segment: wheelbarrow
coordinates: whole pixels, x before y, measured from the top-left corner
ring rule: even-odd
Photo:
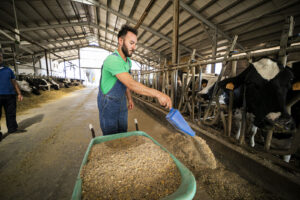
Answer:
[[[162,200],[192,200],[196,192],[196,182],[194,176],[190,170],[186,167],[173,155],[165,148],[150,136],[146,133],[142,131],[136,131],[114,134],[113,135],[99,136],[95,137],[95,132],[92,126],[90,124],[90,129],[92,133],[93,139],[91,140],[83,159],[76,181],[72,196],[72,200],[80,200],[82,192],[82,180],[80,176],[81,171],[84,165],[87,163],[89,154],[93,145],[100,143],[117,139],[126,137],[135,136],[143,136],[148,138],[152,140],[154,144],[158,145],[164,151],[168,153],[173,160],[181,174],[181,183],[178,189],[173,193],[161,199]],[[137,121],[135,119],[136,125],[136,129],[138,129]]]

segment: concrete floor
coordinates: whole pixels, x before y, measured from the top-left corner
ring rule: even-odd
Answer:
[[[25,133],[11,134],[4,138],[0,144],[0,199],[10,200],[41,199],[70,199],[72,194],[76,178],[86,149],[92,137],[88,127],[91,122],[94,126],[97,136],[102,135],[100,130],[98,118],[98,112],[96,100],[97,96],[97,88],[86,88],[74,92],[60,99],[43,104],[41,107],[29,110],[24,114],[16,117],[20,128],[28,130]],[[133,118],[139,119],[139,128],[150,135],[165,147],[169,145],[164,140],[162,133],[171,131],[137,107],[133,111],[129,111],[128,124],[128,131],[134,131],[135,129]],[[211,199],[204,190],[197,188],[196,199]],[[6,132],[4,119],[1,123],[2,131]]]
[[[90,132],[88,128],[89,123],[93,124],[97,133],[99,134],[99,129],[98,112],[96,102],[97,88],[89,88],[76,91],[62,98],[45,104],[41,107],[30,110],[25,114],[16,117],[20,127],[28,130],[25,133],[11,134],[4,138],[0,143],[0,199],[15,199],[70,199],[78,171],[84,154],[91,138]],[[2,131],[6,132],[5,127],[4,120],[1,121]]]

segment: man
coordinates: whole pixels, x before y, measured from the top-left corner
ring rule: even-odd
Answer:
[[[18,125],[16,121],[16,92],[18,95],[18,101],[22,101],[23,97],[16,81],[16,78],[12,70],[8,67],[4,66],[3,61],[3,55],[1,51],[0,52],[0,118],[1,120],[2,112],[2,107],[4,107],[6,118],[6,123],[8,131],[8,133],[13,133],[18,131]]]
[[[136,48],[137,38],[137,30],[124,24],[118,34],[118,49],[106,58],[103,64],[100,82],[98,98],[98,104],[100,123],[103,135],[115,134],[116,133],[127,132],[127,128],[128,109],[132,110],[134,106],[130,91],[133,91],[139,94],[157,98],[160,104],[168,109],[172,109],[172,103],[170,97],[157,90],[147,87],[140,83],[135,81],[130,75],[131,63],[130,57],[131,57]],[[126,98],[128,102],[128,108],[127,110]]]

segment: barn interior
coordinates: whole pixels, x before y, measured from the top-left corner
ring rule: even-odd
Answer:
[[[259,128],[255,137],[256,145],[252,148],[251,123],[247,118],[246,103],[244,99],[241,117],[236,120],[233,105],[233,89],[226,85],[230,95],[228,104],[221,102],[218,83],[225,79],[239,75],[251,65],[262,58],[269,58],[286,68],[300,68],[296,64],[300,59],[300,0],[294,0],[141,0],[1,0],[0,9],[3,16],[0,20],[0,49],[3,55],[3,63],[14,71],[17,81],[39,80],[40,97],[35,95],[33,89],[23,91],[24,101],[31,106],[17,113],[17,121],[24,132],[16,134],[7,134],[5,110],[1,118],[0,165],[0,199],[80,199],[85,194],[77,184],[84,157],[93,140],[89,123],[93,126],[93,133],[98,137],[102,137],[97,106],[97,97],[103,61],[118,48],[118,33],[124,23],[138,30],[137,47],[131,58],[132,66],[131,74],[134,80],[168,95],[172,101],[173,108],[178,109],[190,126],[196,133],[195,140],[173,128],[165,118],[169,110],[160,105],[157,99],[132,92],[135,108],[128,112],[128,132],[139,130],[148,134],[171,153],[191,171],[195,180],[195,188],[187,199],[298,199],[300,188],[300,141],[299,108],[299,74],[294,74],[292,89],[294,99],[286,105],[295,123],[294,127],[281,133],[289,136],[289,146],[285,148],[276,148],[275,143],[282,140],[275,138],[278,132],[274,124],[267,129]],[[148,190],[139,186],[139,182],[127,182],[137,188],[137,193],[142,196],[134,197],[120,189],[120,193],[102,190],[101,199],[145,199]],[[158,179],[158,188],[170,184]],[[202,96],[208,93],[210,87],[212,94],[208,99]],[[18,109],[26,103],[18,102]],[[37,104],[34,99],[45,102]],[[240,127],[240,137],[236,135]],[[285,155],[290,155],[287,162]],[[40,98],[47,93],[48,97]],[[135,123],[138,119],[138,129]],[[108,195],[114,193],[114,198]]]

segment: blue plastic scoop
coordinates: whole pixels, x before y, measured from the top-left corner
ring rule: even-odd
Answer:
[[[166,119],[179,131],[192,136],[195,136],[195,133],[190,127],[181,114],[177,109],[172,108],[168,114],[167,113]]]

